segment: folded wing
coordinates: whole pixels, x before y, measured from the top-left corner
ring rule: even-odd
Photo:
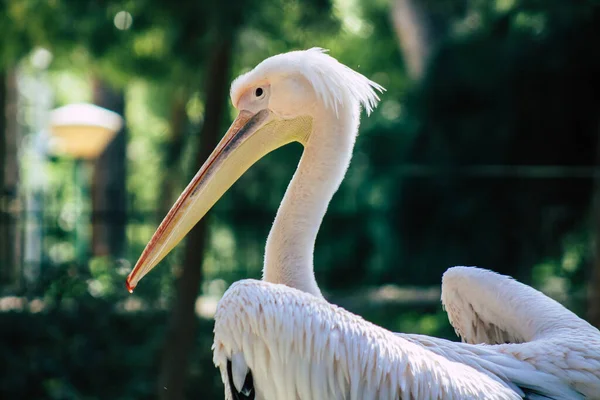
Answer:
[[[511,278],[487,270],[470,267],[453,267],[444,274],[442,286],[442,302],[448,314],[449,320],[462,340],[469,344],[491,344],[484,348],[527,363],[539,371],[549,374],[561,380],[565,386],[591,399],[600,399],[600,331],[567,309],[559,303],[540,292]],[[464,345],[466,349],[474,350],[481,346]]]
[[[251,280],[234,283],[220,301],[215,318],[214,362],[220,368],[228,399],[235,399],[239,389],[230,385],[234,380],[228,376],[227,363],[243,354],[245,364],[252,375],[256,400],[313,399],[518,399],[523,395],[517,387],[497,376],[483,372],[464,364],[450,360],[419,345],[396,335],[322,299],[286,286]]]

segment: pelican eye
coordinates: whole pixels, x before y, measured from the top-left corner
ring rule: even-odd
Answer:
[[[255,91],[255,96],[258,97],[262,96],[263,92],[264,93],[263,89],[259,87]]]

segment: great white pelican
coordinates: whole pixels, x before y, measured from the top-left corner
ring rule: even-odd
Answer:
[[[443,277],[442,300],[453,326],[466,344],[426,336],[392,333],[324,300],[313,275],[313,251],[317,233],[329,203],[346,173],[357,134],[361,107],[369,114],[379,101],[376,92],[383,88],[316,48],[272,56],[232,82],[231,101],[240,112],[226,134],[161,223],[127,280],[129,291],[184,237],[234,182],[256,161],[276,148],[295,141],[304,145],[304,152],[279,209],[267,241],[262,281],[245,280],[232,284],[219,303],[215,317],[214,362],[220,369],[227,399],[297,400],[350,399],[600,399],[600,332],[585,321],[536,290],[511,279],[486,270],[463,267],[451,268]]]

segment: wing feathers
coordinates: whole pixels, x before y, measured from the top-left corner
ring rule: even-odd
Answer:
[[[317,297],[285,286],[250,280],[235,282],[220,301],[215,318],[214,362],[220,369],[226,389],[226,398],[231,400],[229,387],[238,385],[239,377],[229,383],[226,362],[235,354],[242,354],[248,369],[252,371],[257,400],[366,399],[517,399],[521,398],[542,399],[600,399],[600,332],[542,294],[509,278],[489,272],[467,268],[454,268],[444,275],[443,297],[451,322],[467,342],[480,340],[498,344],[507,341],[523,342],[518,344],[478,345],[452,342],[420,335],[395,335]],[[522,287],[527,308],[508,315],[518,304],[518,292]],[[526,322],[519,325],[518,318],[525,318]]]
[[[249,368],[253,373],[257,399],[294,400],[349,398],[360,399],[382,399],[382,394],[391,399],[520,399],[519,395],[498,380],[463,364],[452,362],[409,341],[399,337],[319,298],[282,285],[248,280],[233,284],[219,304],[215,318],[214,363],[222,369],[226,368],[226,360],[238,352],[242,353]],[[268,362],[257,356],[262,352],[269,353]],[[241,341],[238,336],[248,336]],[[281,325],[289,328],[280,330]]]
[[[235,388],[238,393],[243,388],[247,375],[249,371],[248,367],[242,354],[238,352],[234,354],[231,358],[231,380]]]
[[[540,292],[511,278],[487,270],[470,267],[453,267],[444,274],[442,286],[442,302],[448,313],[449,320],[463,341],[472,344],[487,343],[495,346],[467,346],[470,350],[489,349],[515,360],[524,361],[539,371],[549,374],[561,380],[563,385],[576,393],[565,398],[576,398],[578,392],[591,399],[600,399],[600,332],[584,320]],[[530,386],[538,398],[551,387],[543,381],[537,381],[525,370],[516,369],[511,379],[524,387],[534,383],[538,386]],[[493,359],[493,365],[502,365],[497,359]],[[452,349],[447,356],[451,358],[455,354]]]
[[[561,329],[594,329],[587,323],[558,303],[542,293],[507,276],[501,275],[488,270],[471,267],[455,267],[450,269],[443,275],[442,286],[442,303],[446,310],[450,321],[457,333],[465,342],[475,344],[484,343],[493,344],[529,342],[543,337],[547,334],[554,334]]]

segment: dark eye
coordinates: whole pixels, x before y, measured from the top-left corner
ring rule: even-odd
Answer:
[[[257,88],[255,91],[255,96],[258,97],[262,96],[263,92],[263,89],[261,88]]]

